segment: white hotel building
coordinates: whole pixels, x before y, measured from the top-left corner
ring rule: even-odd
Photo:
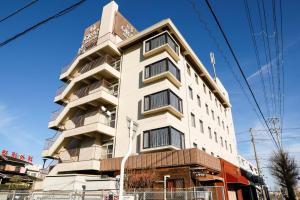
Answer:
[[[42,153],[43,157],[57,159],[58,163],[51,170],[44,182],[44,189],[68,189],[81,188],[80,184],[76,186],[75,181],[84,181],[106,177],[114,178],[111,172],[105,173],[101,170],[110,171],[103,163],[116,158],[123,157],[128,149],[129,139],[127,117],[133,119],[138,125],[132,155],[152,155],[163,152],[173,152],[177,150],[198,148],[197,152],[213,163],[220,157],[238,166],[237,149],[230,102],[228,93],[218,78],[213,78],[176,27],[170,19],[163,20],[139,32],[118,12],[118,5],[113,1],[103,7],[102,18],[85,30],[83,42],[74,60],[60,73],[60,80],[65,83],[57,92],[54,101],[62,106],[61,110],[54,112],[48,127],[57,131],[56,135],[46,141],[45,149]],[[217,163],[210,172],[214,174],[221,168]],[[57,185],[57,180],[64,183]],[[68,181],[75,183],[67,185]]]

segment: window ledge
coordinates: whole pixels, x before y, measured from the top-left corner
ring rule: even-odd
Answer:
[[[158,54],[164,51],[167,51],[173,59],[177,62],[178,62],[180,58],[179,59],[179,55],[169,46],[169,43],[168,45],[167,43],[163,45],[149,51],[145,52],[144,53],[144,57],[150,57],[156,54]]]
[[[143,112],[143,115],[150,115],[164,112],[168,112],[172,114],[178,118],[182,118],[183,116],[183,115],[180,111],[176,110],[173,106],[169,105],[165,106],[153,109],[146,111]]]
[[[173,145],[165,145],[167,146],[162,146],[150,148],[142,148],[141,153],[156,152],[156,151],[169,150],[180,150],[182,149]]]
[[[160,74],[144,79],[143,82],[147,84],[149,83],[156,82],[162,79],[167,79],[174,84],[177,88],[181,87],[182,84],[181,83],[171,72],[167,71],[165,72],[164,72]]]

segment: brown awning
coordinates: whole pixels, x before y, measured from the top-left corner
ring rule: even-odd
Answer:
[[[203,166],[214,171],[221,171],[221,167],[219,159],[216,158],[196,148],[191,149],[177,150],[173,151],[157,152],[142,154],[136,156],[132,156],[127,160],[126,165],[126,169],[145,169],[163,167],[190,166],[188,165],[197,166]],[[115,158],[105,159],[101,160],[100,169],[102,171],[119,171],[121,163],[122,157],[117,157],[119,158]]]

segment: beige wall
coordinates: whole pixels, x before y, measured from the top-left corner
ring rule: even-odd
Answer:
[[[147,130],[171,125],[185,134],[185,144],[186,148],[191,148],[195,142],[199,149],[205,148],[207,153],[213,152],[215,156],[219,156],[237,165],[235,137],[234,130],[230,109],[229,108],[225,117],[223,106],[221,113],[218,102],[218,107],[216,107],[214,94],[212,92],[212,100],[210,100],[208,87],[205,95],[202,85],[203,83],[199,75],[199,84],[196,83],[193,69],[191,67],[191,76],[187,74],[186,62],[184,57],[180,54],[180,60],[176,63],[166,51],[162,53],[146,59],[142,56],[142,44],[141,42],[124,51],[122,59],[121,81],[119,98],[117,130],[115,148],[115,157],[123,156],[127,150],[128,146],[128,131],[126,119],[127,116],[131,118],[138,123],[138,135]],[[170,113],[160,114],[149,117],[142,114],[143,110],[143,99],[145,95],[157,92],[169,88],[183,100],[183,113],[184,117],[181,119],[177,118]],[[144,67],[165,57],[169,57],[177,66],[181,72],[181,80],[182,86],[178,88],[167,79],[162,80],[149,84],[143,84]],[[190,114],[192,111],[196,117],[196,127],[191,126]],[[199,118],[204,122],[204,134],[200,132]],[[189,85],[193,90],[193,101],[189,96],[188,89]],[[213,138],[209,140],[208,129],[209,125],[212,129]],[[215,143],[213,132],[216,131],[218,136],[218,143]],[[198,106],[197,99],[198,94],[201,99],[201,107]],[[209,115],[206,114],[205,104],[209,105]],[[219,81],[218,83],[227,97],[227,93]],[[211,108],[215,114],[215,120],[212,119],[211,112]],[[221,148],[220,139],[222,135],[224,147]],[[225,147],[225,140],[228,142],[228,151]],[[232,153],[230,152],[229,145],[232,144]],[[220,117],[220,125],[219,127],[217,118]],[[222,121],[224,121],[224,131],[222,127]],[[229,128],[229,134],[227,134],[227,125]],[[136,146],[133,151],[136,153]],[[141,146],[143,141],[141,136]],[[134,141],[135,146],[138,141]]]

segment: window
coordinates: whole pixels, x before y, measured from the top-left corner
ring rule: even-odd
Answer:
[[[221,125],[220,122],[220,117],[219,116],[217,117],[218,123],[219,127]]]
[[[229,136],[229,127],[227,125],[227,133]]]
[[[224,146],[223,142],[223,138],[220,136],[220,141],[222,148]]]
[[[200,126],[200,132],[203,133],[204,133],[204,129],[203,122],[202,120],[199,120]]]
[[[207,104],[205,104],[206,110],[207,115],[209,115],[209,109]]]
[[[218,143],[217,134],[218,133],[214,132],[215,142]]]
[[[172,127],[168,126],[168,127],[159,128],[146,131],[143,132],[143,148],[145,149],[171,145],[182,149],[183,147],[184,149],[184,137],[183,133]]]
[[[191,115],[191,123],[192,127],[196,127],[195,118],[195,116],[192,112]]]
[[[197,144],[195,143],[193,143],[193,148],[197,148]]]
[[[206,86],[203,82],[203,90],[206,95]]]
[[[219,106],[221,113],[222,111],[222,106],[220,102]]]
[[[215,153],[211,152],[211,155],[214,156],[214,154]]]
[[[176,66],[169,58],[165,58],[165,59],[158,61],[149,65],[145,66],[145,73],[144,75],[145,79],[158,75],[164,72],[168,71],[173,74],[176,78],[176,79],[180,81],[180,71]]]
[[[192,100],[193,98],[193,91],[191,87],[189,87],[189,95]]]
[[[170,90],[168,89],[169,90],[165,90],[152,94],[148,95],[144,97],[144,110],[146,111],[158,108],[165,106],[170,105],[182,113],[182,100]]]
[[[212,132],[210,127],[208,127],[209,137],[211,140],[212,138]]]
[[[199,84],[198,75],[196,73],[194,74],[196,83]]]
[[[209,93],[210,100],[212,100],[212,94],[210,90]]]
[[[228,150],[227,141],[226,139],[225,141],[225,146],[226,150]]]
[[[224,121],[222,121],[222,126],[223,130],[225,130]]]
[[[215,120],[214,111],[212,110],[211,109],[212,119]]]
[[[229,144],[230,150],[231,154],[232,152],[232,148],[231,144]]]
[[[224,110],[225,117],[227,117],[227,109],[225,107]]]
[[[191,74],[191,67],[187,64],[186,63],[187,68],[187,72],[190,76]]]
[[[199,107],[201,107],[201,100],[199,95],[197,95],[197,102]]]
[[[218,106],[218,101],[216,97],[215,96],[215,102],[217,108]]]
[[[159,47],[165,44],[168,44],[178,55],[179,53],[179,47],[167,32],[164,33],[159,35],[145,42],[145,52],[147,52]]]
[[[202,151],[206,152],[206,148],[202,147]]]

